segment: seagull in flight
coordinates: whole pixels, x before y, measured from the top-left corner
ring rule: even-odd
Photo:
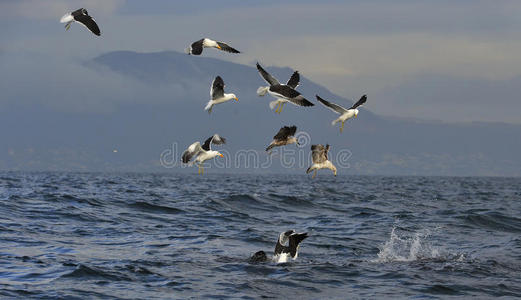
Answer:
[[[185,49],[185,53],[192,55],[201,55],[203,51],[203,48],[215,48],[226,52],[233,53],[239,53],[241,52],[233,48],[227,44],[223,42],[212,40],[208,38],[204,38],[192,43],[190,47]]]
[[[83,25],[91,31],[94,35],[100,36],[101,32],[98,26],[94,20],[88,13],[86,9],[82,8],[66,14],[61,18],[60,23],[66,23],[65,27],[68,31],[72,22],[77,22]]]
[[[340,132],[344,131],[343,130],[344,124],[345,121],[354,117],[356,118],[359,112],[357,108],[363,105],[367,100],[367,95],[363,95],[359,100],[348,109],[334,103],[329,102],[320,97],[321,96],[316,95],[317,100],[325,106],[337,113],[341,115],[331,123],[333,127],[337,122],[341,122]]]
[[[270,74],[257,62],[257,68],[261,76],[270,86],[259,87],[257,91],[257,96],[263,96],[268,93],[277,99],[277,100],[270,103],[270,108],[273,109],[279,103],[279,107],[277,113],[281,113],[284,103],[289,102],[295,105],[300,106],[314,106],[314,104],[309,101],[302,96],[299,92],[294,89],[298,84],[300,77],[298,72],[294,72],[287,84],[280,84],[280,82]]]
[[[209,101],[204,109],[208,111],[209,115],[210,114],[214,105],[226,102],[230,100],[234,99],[238,102],[238,99],[235,94],[231,93],[230,94],[226,93],[224,93],[224,89],[225,85],[223,79],[219,76],[217,76],[212,83],[212,85],[210,91],[211,100]]]
[[[198,166],[198,174],[204,175],[204,169],[202,166],[203,163],[208,160],[217,157],[217,156],[224,157],[220,152],[211,149],[211,144],[215,144],[218,145],[223,144],[227,141],[225,138],[218,135],[219,134],[215,134],[206,140],[202,146],[201,146],[200,142],[195,142],[188,147],[182,154],[182,162],[191,165],[197,162]],[[192,158],[195,158],[195,160],[191,161]]]

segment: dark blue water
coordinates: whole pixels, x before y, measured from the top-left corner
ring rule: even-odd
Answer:
[[[396,298],[411,297],[426,298],[469,297],[488,298],[500,296],[521,297],[521,178],[333,177],[323,172],[314,181],[305,176],[187,175],[47,173],[0,173],[0,298],[121,298],[130,299],[215,298]],[[259,250],[272,251],[279,233],[289,229],[309,232],[310,237],[301,244],[299,258],[291,263],[279,265],[273,263],[251,264],[247,261],[250,255]]]

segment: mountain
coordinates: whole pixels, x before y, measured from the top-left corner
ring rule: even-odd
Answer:
[[[451,123],[391,118],[374,114],[370,111],[371,97],[356,119],[346,122],[343,134],[330,123],[337,116],[315,100],[315,94],[348,107],[352,102],[330,92],[324,87],[309,80],[301,72],[301,84],[297,89],[316,106],[304,109],[286,103],[282,114],[275,114],[268,106],[271,96],[257,97],[256,89],[265,84],[254,67],[206,57],[196,57],[176,52],[141,53],[118,51],[104,54],[85,63],[84,67],[106,81],[108,88],[100,98],[81,95],[83,103],[101,103],[96,111],[70,111],[38,106],[10,107],[5,109],[0,131],[6,143],[0,147],[0,169],[32,170],[139,171],[197,172],[178,165],[183,150],[194,141],[202,141],[216,132],[228,138],[228,144],[214,148],[224,153],[226,159],[216,159],[206,172],[289,173],[303,173],[310,162],[310,143],[331,144],[331,159],[339,166],[339,174],[448,175],[521,176],[521,126],[501,123]],[[289,146],[268,156],[263,150],[282,125],[296,125],[306,147]],[[202,110],[209,99],[210,84],[217,74],[224,79],[226,91],[235,93],[240,100],[216,106],[210,115]],[[268,67],[269,71],[283,83],[293,72],[291,68]],[[22,129],[8,130],[21,123],[25,124]],[[81,93],[86,94],[98,87],[92,86]],[[44,96],[52,92],[39,90],[39,96]]]

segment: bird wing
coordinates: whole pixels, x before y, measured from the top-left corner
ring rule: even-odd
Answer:
[[[306,99],[301,95],[297,96],[299,97],[292,98],[288,100],[293,104],[300,106],[313,106],[315,105]]]
[[[299,84],[300,78],[300,76],[298,72],[299,71],[295,71],[292,75],[288,81],[286,85],[294,89],[296,89]]]
[[[219,76],[217,76],[213,81],[210,93],[212,100],[218,99],[223,97],[224,95],[224,83],[221,77]]]
[[[289,236],[289,248],[290,254],[293,258],[296,256],[298,248],[298,246],[304,239],[308,237],[308,234],[306,233],[294,233]]]
[[[286,85],[276,84],[278,85],[271,85],[268,90],[279,95],[283,98],[288,99],[295,98],[301,95],[299,92]]]
[[[316,95],[317,100],[325,106],[329,108],[333,111],[337,113],[342,114],[346,112],[348,110],[338,105],[327,101],[321,98],[320,96]]]
[[[276,85],[280,85],[279,81],[271,75],[265,70],[263,69],[259,63],[257,63],[257,68],[259,72],[265,81],[271,86]]]
[[[100,36],[101,32],[98,26],[92,17],[88,15],[87,11],[83,9],[81,13],[77,14],[73,14],[74,20],[88,28],[92,33],[98,36]]]
[[[192,144],[183,152],[182,157],[182,162],[184,163],[188,163],[192,158],[196,156],[203,150],[201,147],[200,142],[196,142]]]
[[[279,132],[273,137],[275,140],[286,140],[289,136],[293,136],[295,134],[296,130],[296,126],[290,126],[292,127],[285,126],[281,128],[280,128]]]
[[[358,107],[363,105],[367,100],[367,95],[363,95],[350,109],[356,109]]]
[[[312,157],[312,162],[315,164],[321,163],[327,160],[327,156],[325,156],[323,155],[326,150],[324,146],[321,144],[311,145]]]
[[[203,49],[203,43],[204,39],[201,39],[197,41],[192,43],[191,46],[191,54],[196,55],[200,55],[202,53]]]
[[[218,135],[219,134],[214,134],[214,135],[208,138],[204,143],[202,147],[203,150],[207,151],[211,150],[211,144],[215,144],[218,145],[223,144],[227,141],[226,140],[225,138]]]
[[[328,153],[330,149],[330,145],[328,143],[325,148],[325,150],[323,154],[323,158],[326,160],[328,160]]]
[[[225,51],[231,53],[239,53],[241,52],[233,48],[227,44],[222,42],[217,42],[220,48],[220,50]]]

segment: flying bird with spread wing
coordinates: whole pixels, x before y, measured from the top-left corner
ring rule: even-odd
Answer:
[[[198,166],[198,174],[204,174],[204,169],[202,165],[207,160],[217,157],[217,156],[224,157],[224,155],[217,151],[211,150],[211,144],[215,144],[218,145],[225,144],[226,140],[225,138],[218,135],[219,134],[215,134],[206,140],[202,146],[201,146],[200,142],[195,142],[188,147],[182,154],[182,162],[191,165],[197,162]],[[191,161],[192,158],[195,158],[195,160]]]
[[[281,128],[280,128],[279,132],[273,137],[273,140],[266,149],[266,151],[270,151],[272,148],[286,145],[296,143],[294,144],[300,145],[296,137],[294,137],[297,127],[295,126],[287,127],[289,126],[285,126]]]
[[[86,9],[82,8],[66,14],[61,18],[60,23],[66,23],[65,27],[68,31],[73,22],[79,23],[83,25],[91,31],[94,35],[100,36],[101,32],[97,24],[94,20],[88,13]]]
[[[210,91],[211,100],[209,101],[204,109],[208,111],[208,113],[211,113],[214,105],[226,102],[233,99],[237,101],[238,101],[238,99],[235,94],[231,93],[224,93],[224,89],[225,85],[223,79],[219,76],[217,76],[212,83],[212,85]]]
[[[367,95],[363,95],[359,100],[348,109],[334,103],[329,102],[321,98],[320,96],[316,95],[317,100],[325,106],[337,113],[341,115],[338,118],[332,121],[332,126],[334,126],[337,122],[341,122],[340,132],[344,131],[343,130],[344,124],[345,121],[354,117],[356,118],[359,112],[357,108],[363,105],[367,100]]]
[[[328,158],[328,154],[330,147],[328,143],[325,147],[321,144],[311,145],[312,157],[312,164],[306,171],[307,175],[308,174],[313,171],[314,171],[312,178],[315,178],[317,174],[317,170],[325,168],[332,170],[335,176],[337,176],[337,168],[330,162]]]
[[[300,106],[313,106],[315,105],[306,99],[297,91],[295,89],[298,85],[300,78],[299,72],[294,72],[287,84],[282,84],[274,77],[270,74],[257,62],[257,68],[261,76],[270,86],[263,86],[258,88],[257,93],[258,96],[263,96],[267,93],[276,98],[277,100],[270,102],[270,108],[273,109],[278,103],[279,107],[275,112],[280,113],[285,102],[289,102],[295,105]]]
[[[201,55],[203,51],[204,48],[215,48],[226,52],[233,53],[239,53],[241,52],[237,50],[227,44],[223,42],[212,40],[208,38],[204,38],[192,43],[189,47],[185,49],[185,52],[190,55]]]

